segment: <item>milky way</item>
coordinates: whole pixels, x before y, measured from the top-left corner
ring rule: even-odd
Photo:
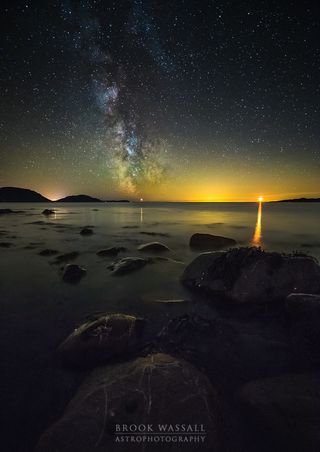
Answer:
[[[2,28],[4,35],[2,47],[1,103],[0,120],[1,145],[0,185],[30,186],[53,196],[82,191],[95,195],[158,199],[195,199],[200,192],[202,198],[251,199],[263,192],[269,198],[293,194],[317,194],[320,189],[316,179],[320,168],[320,134],[319,113],[320,89],[319,8],[317,2],[309,1],[300,4],[272,0],[252,1],[200,1],[106,0],[74,1],[63,0],[43,4],[29,1],[12,3],[3,7]]]

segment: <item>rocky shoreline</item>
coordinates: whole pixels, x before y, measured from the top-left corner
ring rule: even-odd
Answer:
[[[117,445],[116,425],[124,424],[163,423],[204,424],[207,432],[204,443],[194,446],[180,445],[181,450],[190,450],[243,452],[320,451],[320,434],[317,426],[320,419],[320,267],[314,258],[298,253],[289,255],[266,252],[258,248],[232,248],[228,251],[210,251],[199,255],[182,271],[181,282],[203,303],[216,308],[211,315],[184,314],[170,319],[155,333],[148,320],[125,314],[100,314],[76,328],[57,349],[57,364],[73,372],[86,369],[87,376],[59,420],[43,434],[37,447],[37,452],[145,451],[172,450],[180,447],[175,444],[134,443]],[[127,272],[137,271],[155,258],[127,257],[115,261],[110,270],[123,278]],[[211,235],[207,247],[224,247],[226,237],[216,240]],[[165,245],[152,241],[148,251],[166,251]],[[201,248],[206,247],[201,237]]]

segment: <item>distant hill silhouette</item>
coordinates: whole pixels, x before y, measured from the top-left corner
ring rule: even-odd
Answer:
[[[320,202],[320,198],[298,198],[296,199],[291,199],[276,201],[277,202],[293,202],[297,203],[301,202]]]
[[[80,203],[87,202],[103,202],[103,201],[97,198],[92,197],[87,195],[73,195],[71,196],[67,196],[58,200],[54,201],[57,202],[82,202]]]
[[[0,190],[0,202],[52,202],[40,194],[34,191],[28,189],[13,187],[2,187]]]

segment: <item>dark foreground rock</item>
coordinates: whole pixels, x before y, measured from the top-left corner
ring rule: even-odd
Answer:
[[[273,320],[264,319],[264,321],[255,320],[241,321],[213,318],[205,318],[199,315],[187,314],[170,320],[158,336],[158,345],[161,350],[172,355],[184,358],[199,368],[204,369],[212,382],[222,391],[230,393],[243,384],[251,380],[283,374],[294,370],[292,353],[286,332],[280,323]]]
[[[61,419],[44,433],[37,447],[36,452],[130,452],[151,452],[183,450],[187,451],[222,452],[219,435],[220,409],[218,396],[206,377],[191,365],[183,361],[164,354],[154,354],[126,363],[96,369],[82,385]],[[142,435],[131,435],[128,442],[121,440],[125,435],[116,435],[121,425],[138,425],[149,424],[153,425],[154,433],[159,431],[158,424],[173,425],[178,423],[193,426],[202,424],[207,434],[203,442],[199,436],[198,442],[193,441],[190,435],[178,434],[185,440],[179,443],[172,441],[172,432],[168,437],[168,441],[155,440],[153,435],[148,435],[149,441],[143,441]]]
[[[250,442],[257,442],[256,450],[281,452],[285,451],[296,452],[306,451],[311,452],[319,452],[320,448],[320,373],[309,373],[311,374],[288,375],[275,378],[250,382],[239,391],[239,398],[246,409],[246,419],[252,438]]]
[[[196,233],[191,236],[189,244],[192,249],[202,251],[212,251],[216,250],[225,249],[236,245],[236,241],[234,239],[221,236],[211,235],[213,234]]]
[[[151,242],[149,243],[140,245],[138,248],[139,251],[144,252],[152,252],[150,253],[159,252],[163,252],[171,250],[165,245],[159,242]]]
[[[51,209],[46,209],[42,211],[42,214],[46,216],[50,216],[55,214],[55,210]]]
[[[181,278],[182,283],[189,288],[197,291],[204,292],[215,299],[227,299],[237,303],[268,303],[284,299],[291,293],[299,292],[312,293],[320,293],[320,267],[314,258],[304,255],[289,255],[266,252],[257,248],[237,248],[227,252],[209,253],[202,254],[192,261],[186,268]]]
[[[114,246],[105,249],[99,250],[97,253],[97,255],[101,257],[110,256],[116,256],[121,252],[125,252],[127,248],[123,247]]]
[[[302,294],[292,294],[287,297],[286,304],[286,308],[290,319],[291,335],[294,349],[296,352],[297,358],[306,368],[309,364],[310,368],[320,367],[320,295]]]
[[[63,366],[70,368],[81,368],[83,369],[92,368],[102,364],[105,364],[111,360],[122,360],[127,358],[135,352],[142,349],[143,345],[143,335],[145,327],[145,322],[143,319],[123,314],[112,314],[100,316],[96,319],[88,321],[75,330],[59,347],[57,352]]]
[[[114,263],[108,267],[111,271],[111,275],[119,276],[136,271],[142,268],[150,262],[146,259],[141,258],[137,257],[126,257]]]
[[[81,235],[86,236],[92,235],[95,232],[90,228],[87,227],[83,228],[80,232]]]
[[[62,277],[64,282],[71,283],[78,283],[86,274],[86,269],[78,265],[74,264],[68,264],[64,269]]]

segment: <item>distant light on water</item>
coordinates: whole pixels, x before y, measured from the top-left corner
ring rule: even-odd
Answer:
[[[259,203],[257,217],[255,229],[253,237],[251,243],[254,246],[258,247],[262,246],[262,207],[263,197],[259,197]]]

